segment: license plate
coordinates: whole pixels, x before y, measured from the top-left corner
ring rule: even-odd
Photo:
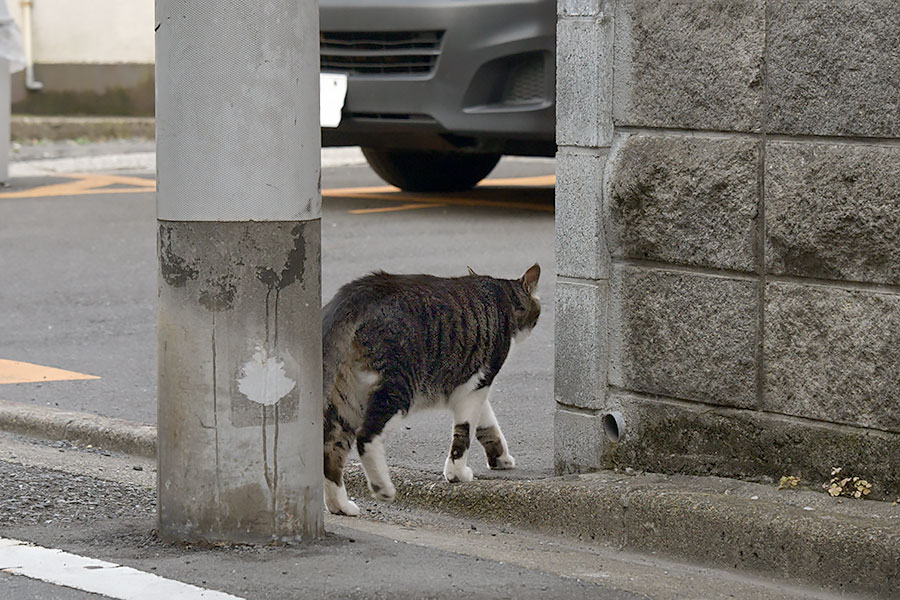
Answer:
[[[341,112],[344,105],[347,90],[348,78],[346,74],[334,73],[320,73],[320,123],[321,127],[333,128],[339,126],[341,119]]]

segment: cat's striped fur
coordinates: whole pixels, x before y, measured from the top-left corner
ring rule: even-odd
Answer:
[[[393,275],[378,271],[344,285],[325,307],[323,317],[325,502],[330,512],[357,515],[360,509],[348,499],[342,477],[346,457],[355,442],[372,494],[377,499],[392,500],[396,494],[388,473],[382,440],[386,424],[395,417],[420,408],[445,407],[453,411],[455,424],[443,474],[449,482],[472,480],[472,470],[467,465],[467,453],[473,437],[483,445],[491,469],[512,468],[515,464],[489,402],[489,391],[516,338],[524,338],[537,323],[541,305],[535,293],[541,268],[535,264],[519,279],[509,280],[474,274],[450,279],[426,275]]]

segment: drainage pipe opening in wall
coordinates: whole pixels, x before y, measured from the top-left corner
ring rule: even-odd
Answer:
[[[625,429],[624,419],[621,413],[617,411],[613,411],[605,414],[602,417],[602,427],[607,439],[611,442],[618,443],[624,435]]]

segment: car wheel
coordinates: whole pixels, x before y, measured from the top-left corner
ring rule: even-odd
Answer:
[[[389,150],[370,148],[362,148],[362,152],[372,169],[387,182],[405,191],[420,192],[436,192],[459,191],[470,189],[490,173],[500,159],[501,154],[475,154],[448,152],[404,150]]]

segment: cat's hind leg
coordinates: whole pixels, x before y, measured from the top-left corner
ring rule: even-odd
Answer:
[[[361,513],[357,505],[349,499],[343,480],[343,471],[348,453],[354,438],[354,432],[351,426],[339,414],[334,405],[329,402],[326,408],[324,422],[324,498],[327,509],[333,514],[343,514],[349,516],[357,516]]]
[[[472,469],[467,465],[467,456],[483,407],[488,399],[490,388],[484,387],[473,391],[469,388],[455,391],[447,403],[453,412],[454,422],[453,434],[450,450],[445,462],[443,473],[446,480],[451,483],[472,481],[474,477]]]
[[[480,442],[484,449],[486,455],[489,468],[496,470],[511,469],[515,467],[515,460],[509,452],[507,442],[501,430],[488,398],[483,405],[475,434],[476,439]]]
[[[373,497],[379,500],[391,502],[395,499],[396,490],[391,480],[386,460],[383,440],[390,429],[388,422],[403,417],[400,409],[401,404],[384,386],[373,393],[363,424],[357,435],[357,448],[370,491]]]

